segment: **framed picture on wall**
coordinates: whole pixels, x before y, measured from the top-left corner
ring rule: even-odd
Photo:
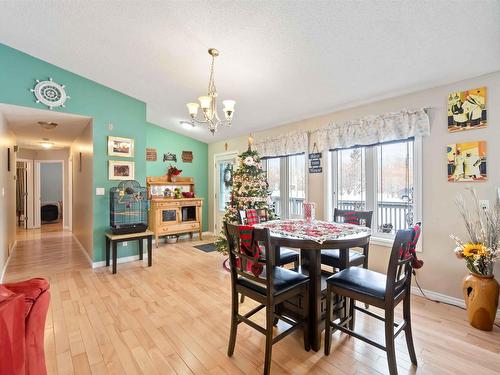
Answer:
[[[448,181],[453,182],[466,182],[485,181],[487,178],[487,150],[485,141],[478,141],[476,142],[468,142],[453,144],[449,144],[447,148],[448,168]]]
[[[109,136],[108,139],[108,156],[132,157],[134,156],[134,141],[133,139],[117,137]]]
[[[135,163],[126,161],[113,161],[109,160],[109,180],[131,180],[135,179]]]
[[[484,128],[487,126],[487,91],[486,87],[482,87],[463,91],[450,93],[448,97],[448,132],[458,132],[466,130],[470,130]]]

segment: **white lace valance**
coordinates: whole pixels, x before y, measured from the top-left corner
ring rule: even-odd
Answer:
[[[316,144],[320,151],[331,149],[346,148],[356,146],[364,146],[404,139],[416,136],[425,136],[430,134],[430,127],[429,118],[426,112],[422,109],[418,110],[403,110],[399,112],[373,116],[368,116],[361,119],[348,121],[341,123],[332,123],[328,126],[311,132],[311,143]]]
[[[301,153],[307,153],[308,147],[308,133],[305,131],[296,131],[273,137],[269,137],[261,139],[255,139],[254,148],[259,153],[261,157],[273,157],[289,155]]]

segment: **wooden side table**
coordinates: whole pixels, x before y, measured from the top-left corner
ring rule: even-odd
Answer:
[[[110,251],[112,254],[112,273],[115,274],[117,265],[117,244],[121,242],[125,242],[137,240],[139,243],[139,259],[143,261],[143,240],[147,238],[148,263],[148,267],[152,267],[152,239],[154,234],[151,230],[147,230],[139,233],[124,234],[118,235],[108,231],[105,233],[106,239],[106,266],[109,266],[110,262]]]

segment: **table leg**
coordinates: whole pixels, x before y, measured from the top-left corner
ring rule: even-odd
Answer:
[[[106,258],[106,266],[107,268],[110,264],[110,240],[107,236],[106,239],[106,249],[105,247],[106,254],[105,252]]]
[[[340,267],[339,271],[344,269],[348,267],[349,252],[349,248],[345,249],[339,249],[339,259]]]
[[[113,261],[112,268],[112,273],[115,274],[116,274],[117,262],[117,243],[116,241],[112,241],[112,263]]]
[[[321,312],[321,252],[318,250],[301,250],[301,255],[302,263],[309,271],[310,284],[309,289],[309,314],[308,318],[309,324],[309,335],[311,348],[315,351],[319,351],[321,344],[322,321]]]
[[[274,265],[277,266],[281,265],[280,264],[280,246],[278,245],[276,245],[274,251],[274,259],[272,260]]]
[[[143,260],[143,238],[141,238],[138,240],[139,244],[139,260]]]
[[[152,257],[153,259],[152,252],[152,236],[148,236],[147,238],[147,242],[148,260],[148,267],[151,267],[152,265]]]

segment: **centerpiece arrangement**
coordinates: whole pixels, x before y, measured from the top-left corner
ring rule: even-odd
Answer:
[[[463,259],[470,274],[463,279],[463,293],[467,308],[469,322],[473,327],[483,330],[492,331],[498,305],[499,291],[499,285],[494,277],[493,270],[494,264],[500,254],[500,198],[498,194],[493,208],[481,208],[475,191],[471,189],[475,206],[469,210],[463,196],[458,196],[457,201],[459,212],[464,221],[469,237],[466,242],[451,234],[457,245],[454,251],[457,258]]]

